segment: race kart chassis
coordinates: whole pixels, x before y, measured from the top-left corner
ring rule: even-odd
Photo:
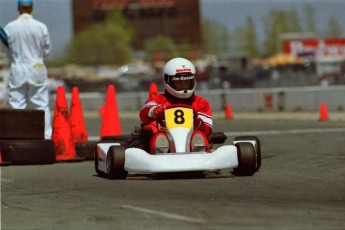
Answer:
[[[190,138],[193,128],[192,122],[178,123],[169,123],[169,121],[174,121],[174,119],[169,120],[169,116],[178,108],[179,114],[182,113],[186,119],[190,116],[193,116],[193,112],[179,107],[166,112],[166,121],[167,133],[169,137],[170,148],[173,152],[154,154],[150,154],[141,148],[133,147],[127,147],[127,143],[123,141],[117,141],[116,136],[112,140],[102,140],[97,144],[95,152],[95,169],[98,175],[113,179],[125,179],[128,173],[143,174],[147,174],[185,172],[193,172],[216,171],[227,169],[233,169],[234,175],[245,176],[250,176],[260,169],[261,163],[261,148],[259,139],[254,136],[244,136],[236,137],[232,144],[220,146],[216,149],[211,148],[207,151],[191,152],[189,148],[190,144]],[[210,144],[223,144],[227,137],[222,133],[213,133],[209,139]]]

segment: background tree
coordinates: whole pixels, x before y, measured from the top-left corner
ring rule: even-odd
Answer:
[[[193,50],[192,49],[190,44],[186,41],[183,42],[178,44],[177,43],[177,48],[178,54],[179,56],[184,57],[191,59],[193,59],[190,55]]]
[[[336,21],[334,17],[330,17],[328,21],[328,27],[327,25],[328,30],[325,31],[325,38],[336,38],[341,36],[342,32],[340,24]]]
[[[263,21],[266,38],[265,37],[263,48],[264,46],[264,54],[270,54],[277,53],[282,51],[282,35],[286,33],[293,33],[302,31],[298,17],[298,13],[293,9],[288,11],[272,9],[268,15],[264,16]]]
[[[251,16],[248,16],[246,20],[246,26],[243,28],[238,26],[235,30],[235,46],[234,48],[235,52],[245,53],[253,57],[255,57],[259,56],[259,53],[257,43],[257,36],[254,22]]]
[[[223,24],[206,19],[202,19],[202,49],[203,53],[210,54],[217,54],[224,53],[229,51],[229,46],[230,36],[228,30]]]
[[[127,21],[122,15],[121,10],[116,9],[110,13],[104,23],[96,25],[87,30],[78,33],[71,41],[67,49],[67,57],[68,61],[76,64],[93,65],[105,64],[114,65],[120,65],[129,62],[131,59],[132,47],[131,49],[132,30]]]
[[[304,21],[305,22],[304,25],[305,31],[310,32],[317,34],[317,31],[315,25],[314,9],[312,5],[308,4],[306,4],[303,9]]]
[[[299,33],[303,31],[302,26],[300,23],[301,22],[301,18],[299,17],[298,13],[295,9],[291,9],[286,13],[287,19],[286,17],[287,23],[287,28],[288,32],[290,32]]]
[[[151,61],[166,61],[172,58],[177,55],[177,47],[175,43],[172,38],[166,36],[160,35],[157,36],[147,40],[144,44],[144,48],[146,55],[146,60]]]

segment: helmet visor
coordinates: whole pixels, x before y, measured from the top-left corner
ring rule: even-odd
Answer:
[[[182,74],[177,74],[172,76],[168,76],[167,83],[170,87],[177,91],[185,91],[194,89],[195,85],[195,75],[194,75],[190,73],[180,73]]]

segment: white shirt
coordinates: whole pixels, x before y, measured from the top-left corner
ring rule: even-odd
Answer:
[[[49,33],[46,25],[40,21],[36,20],[29,14],[21,14],[17,19],[9,23],[4,29],[8,37],[9,47],[12,55],[12,59],[10,85],[15,86],[19,86],[27,82],[36,85],[45,84],[47,80],[47,71],[43,61],[44,57],[48,56],[51,51],[51,47]]]

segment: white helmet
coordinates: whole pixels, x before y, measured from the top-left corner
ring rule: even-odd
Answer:
[[[196,71],[194,66],[189,60],[182,58],[174,58],[167,62],[164,68],[164,73],[163,73],[165,89],[173,96],[179,98],[188,98],[192,96],[194,92],[196,85],[195,75]]]

